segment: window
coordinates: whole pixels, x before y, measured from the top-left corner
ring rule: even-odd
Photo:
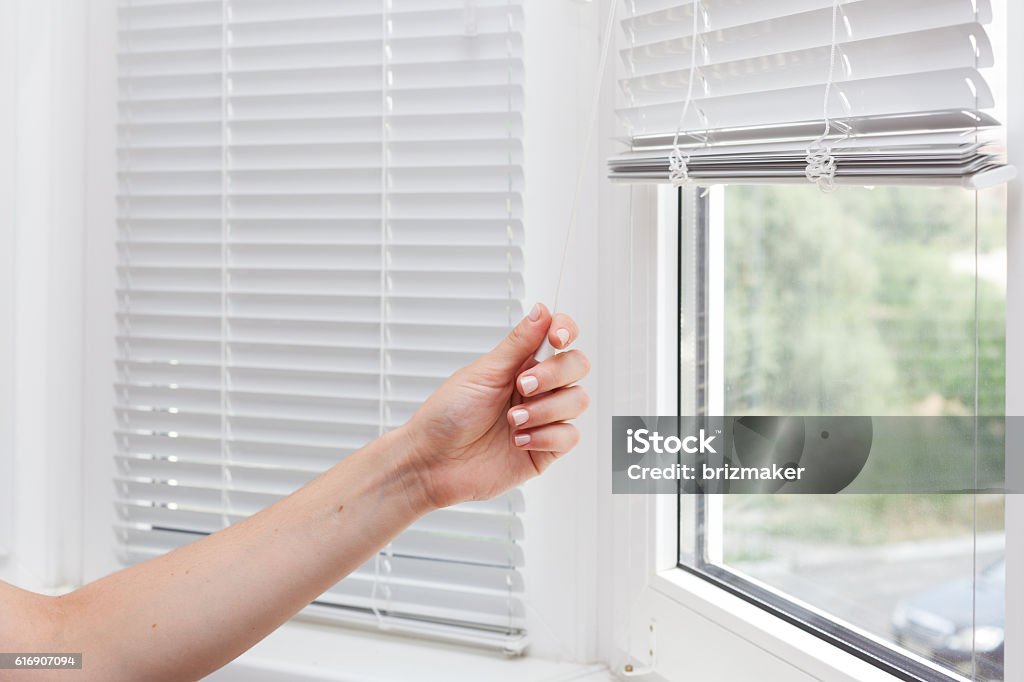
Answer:
[[[905,187],[849,188],[826,196],[813,187],[731,186],[702,197],[688,191],[692,219],[682,229],[684,283],[681,326],[696,332],[684,338],[682,375],[697,374],[682,397],[684,412],[772,415],[990,415],[1003,413],[1005,352],[1005,199],[1001,188],[981,193]],[[904,679],[938,679],[940,669],[983,680],[1003,680],[1004,510],[1002,495],[947,494],[943,495],[733,495],[680,498],[680,565],[871,661]],[[969,438],[962,451],[974,452]]]
[[[141,561],[237,521],[278,499],[384,431],[405,421],[440,381],[498,340],[522,313],[522,11],[518,0],[358,0],[128,0],[119,5],[118,383],[116,387],[117,535],[125,562]],[[375,559],[320,597],[309,611],[321,617],[385,626],[519,652],[523,649],[521,493],[514,491],[493,501],[468,504],[430,514],[397,539]]]
[[[612,176],[633,182],[678,181],[679,263],[678,408],[683,415],[1003,415],[1005,376],[1005,201],[997,183],[1013,174],[987,140],[998,137],[1003,84],[1003,3],[965,0],[899,3],[828,0],[742,2],[638,0],[624,4],[618,112],[628,147],[608,160]],[[673,517],[673,571],[655,550],[655,580],[688,585],[689,594],[662,592],[677,602],[718,599],[701,592],[709,583],[778,617],[769,626],[785,630],[771,647],[799,628],[850,653],[834,669],[862,660],[907,680],[956,678],[1002,679],[1002,594],[1003,500],[999,495],[745,496],[680,495]],[[633,660],[659,666],[653,647],[627,646]],[[655,501],[649,518],[662,520],[661,502]],[[660,549],[664,530],[658,522],[652,531]],[[671,611],[658,601],[649,613]],[[978,452],[969,438],[964,451]]]

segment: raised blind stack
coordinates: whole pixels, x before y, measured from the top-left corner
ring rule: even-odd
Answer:
[[[668,178],[668,156],[678,127],[681,148],[690,155],[689,175],[702,183],[804,181],[808,145],[824,131],[824,101],[831,51],[833,0],[628,0],[621,10],[618,110],[628,149],[609,160],[613,178],[643,180]],[[992,22],[991,0],[843,0],[836,29],[837,52],[828,112],[833,123],[830,137],[840,182],[974,185],[1008,177],[998,140],[998,122],[986,111],[996,104],[981,69],[993,66],[993,50],[983,25]],[[698,12],[697,56],[692,101],[685,120],[680,121],[690,78],[694,12]]]

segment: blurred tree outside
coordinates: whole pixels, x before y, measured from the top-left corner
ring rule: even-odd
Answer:
[[[959,189],[896,187],[863,188],[843,187],[828,195],[811,186],[729,186],[725,191],[725,413],[771,415],[974,415],[975,407],[975,238],[978,246],[978,414],[1002,415],[1004,411],[1005,303],[1005,197],[1000,189],[976,194]],[[974,505],[971,495],[856,495],[848,496],[726,496],[726,556],[761,558],[768,537],[860,544],[942,536],[973,529]],[[1002,528],[1002,497],[979,497],[978,530]],[[970,434],[964,434],[965,453],[971,450]],[[791,523],[795,515],[815,522]]]

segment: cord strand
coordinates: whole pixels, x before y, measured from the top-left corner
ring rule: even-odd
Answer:
[[[579,199],[587,169],[586,161],[597,124],[604,79],[617,13],[618,0],[611,0],[604,33],[602,49],[597,71],[597,81],[588,124],[572,196],[569,216],[562,249],[555,292],[552,302],[552,311],[557,312],[561,289],[566,267],[569,249],[577,220]]]
[[[688,185],[690,181],[688,164],[691,156],[682,150],[679,143],[682,130],[692,102],[693,92],[693,85],[696,78],[697,68],[697,47],[700,39],[699,24],[699,17],[703,8],[701,0],[693,0],[693,18],[691,38],[691,51],[687,90],[682,111],[676,126],[673,140],[672,149],[668,156],[669,174],[669,180],[674,187],[678,188]]]
[[[823,109],[824,129],[821,135],[809,144],[805,159],[806,163],[805,174],[808,180],[816,184],[822,192],[832,192],[835,188],[836,160],[832,153],[832,146],[826,141],[831,132],[832,124],[829,114],[829,103],[834,77],[837,49],[837,31],[839,8],[841,0],[833,0],[831,22],[831,38],[829,62],[823,101]]]

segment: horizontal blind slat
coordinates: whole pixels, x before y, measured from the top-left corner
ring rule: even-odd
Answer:
[[[841,82],[833,85],[834,96],[830,99],[829,113],[833,118],[892,115],[946,109],[969,110],[994,107],[991,91],[975,69],[965,68]],[[724,128],[779,124],[803,120],[821,110],[823,89],[815,86],[802,86],[767,92],[694,99],[695,106],[683,124],[684,130],[700,130],[706,127]],[[621,110],[621,117],[632,126],[635,134],[647,134],[673,130],[677,124],[682,106],[682,101]]]
[[[992,65],[992,50],[983,28],[978,24],[966,24],[927,31],[912,36],[898,35],[847,43],[842,48],[843,75],[838,80],[869,78],[929,71]],[[699,69],[700,87],[717,96],[762,92],[802,85],[818,85],[824,88],[829,64],[829,46],[823,46],[778,55],[771,59],[759,58],[715,64]],[[689,79],[688,68],[631,78],[622,78],[619,86],[632,97],[641,98],[648,105],[679,99],[686,90]]]

